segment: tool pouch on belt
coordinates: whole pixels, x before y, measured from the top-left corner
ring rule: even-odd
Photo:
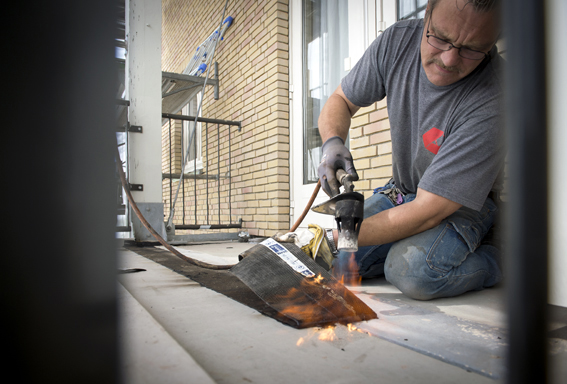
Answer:
[[[374,194],[378,193],[381,194],[386,195],[389,199],[394,205],[399,205],[403,203],[403,197],[404,195],[402,191],[398,188],[391,182],[390,182],[388,186],[381,187],[374,190]]]

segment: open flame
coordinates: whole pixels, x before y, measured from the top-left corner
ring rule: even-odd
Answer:
[[[297,320],[302,324],[312,324],[320,319],[330,319],[326,313],[330,312],[339,311],[338,318],[357,317],[356,309],[341,295],[341,290],[335,291],[338,286],[336,280],[319,275],[300,279],[299,286],[290,288],[286,293],[277,296],[279,304],[276,308],[281,314]],[[334,341],[338,339],[335,324],[331,326],[311,328],[307,335],[299,338],[296,343],[298,347],[314,337],[323,341]],[[354,252],[349,257],[345,258],[345,268],[340,280],[342,284],[360,285],[361,278],[358,274],[358,266],[356,262]],[[349,334],[356,331],[364,332],[349,322],[346,326]],[[344,331],[339,334],[344,336]],[[317,301],[315,306],[313,300]]]
[[[337,336],[335,330],[336,326],[332,325],[322,328],[318,328],[310,329],[308,334],[304,337],[300,337],[296,342],[296,346],[300,346],[306,342],[306,341],[311,339],[315,336],[318,340],[327,341],[332,341],[337,340]]]
[[[288,315],[294,319],[300,313],[302,318],[310,319],[318,317],[317,316],[318,307],[314,305],[306,305],[303,299],[304,294],[301,289],[292,287],[286,294],[278,297],[291,304],[285,306],[284,308],[278,308],[279,312],[284,315]],[[325,287],[324,282],[324,278],[320,273],[316,276],[302,279],[300,283],[303,286],[307,286],[316,284]]]
[[[296,346],[300,347],[307,341],[313,339],[315,336],[318,340],[325,341],[334,341],[340,339],[336,332],[337,326],[332,325],[322,328],[310,329],[308,335],[299,338],[296,343]],[[349,335],[355,332],[365,333],[371,336],[370,333],[364,331],[354,325],[350,323],[346,325]]]
[[[335,331],[335,326],[329,326],[327,327],[322,329],[319,333],[318,338],[319,340],[328,341],[333,341],[337,339],[337,337]]]
[[[355,259],[355,253],[351,253],[347,258],[343,259],[337,259],[336,263],[333,269],[333,275],[339,280],[341,284],[345,285],[356,286],[360,286],[362,278],[358,273],[359,268],[357,263]]]

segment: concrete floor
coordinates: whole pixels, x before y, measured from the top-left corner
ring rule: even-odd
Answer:
[[[126,383],[287,383],[291,382],[330,383],[497,383],[505,381],[504,357],[506,349],[505,319],[502,302],[503,288],[498,288],[466,294],[460,297],[423,302],[408,299],[383,279],[365,280],[361,286],[349,288],[378,314],[379,319],[355,324],[358,329],[353,331],[339,324],[333,331],[317,328],[298,330],[282,324],[221,294],[201,286],[197,283],[133,252],[121,248],[119,252],[119,269],[144,268],[144,272],[120,275],[119,293],[121,313],[121,343],[123,354],[123,371]],[[236,263],[238,254],[254,245],[249,243],[226,242],[176,247],[182,252],[207,262],[221,264]],[[567,342],[554,340],[555,356],[558,362],[567,357]],[[566,370],[556,368],[556,382],[560,384]],[[554,324],[557,329],[567,324],[566,318],[564,323]]]

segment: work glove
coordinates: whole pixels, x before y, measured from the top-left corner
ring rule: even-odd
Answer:
[[[292,242],[302,250],[306,254],[327,270],[331,269],[333,261],[336,257],[332,251],[331,252],[331,246],[328,241],[323,228],[314,224],[309,224],[307,230],[301,229],[294,232],[289,232],[285,234],[278,233],[272,238],[280,243]],[[333,243],[332,248],[335,248]]]
[[[357,172],[356,172],[351,154],[344,144],[344,142],[338,135],[330,138],[323,144],[322,149],[323,154],[321,162],[318,168],[318,174],[322,188],[329,197],[333,197],[340,193],[340,183],[336,177],[336,173],[337,169],[343,169],[352,176],[352,181],[355,181],[359,179]]]

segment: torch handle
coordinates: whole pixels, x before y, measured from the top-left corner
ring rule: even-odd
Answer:
[[[345,190],[345,192],[353,192],[354,188],[354,185],[352,180],[352,176],[349,174],[343,169],[337,169],[336,173],[336,177],[340,184],[344,186]]]

